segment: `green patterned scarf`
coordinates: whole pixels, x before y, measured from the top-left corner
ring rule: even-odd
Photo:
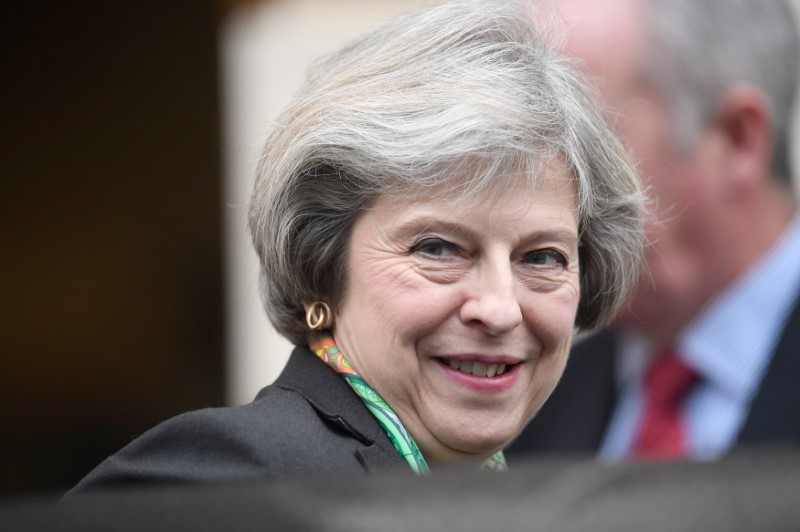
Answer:
[[[337,347],[329,331],[325,331],[320,340],[311,343],[309,347],[322,361],[342,376],[364,403],[370,412],[374,416],[386,433],[398,452],[406,461],[414,472],[419,475],[427,474],[430,470],[419,448],[394,411],[360,376]],[[491,457],[485,460],[482,467],[496,471],[507,471],[507,465],[502,451],[498,451]]]

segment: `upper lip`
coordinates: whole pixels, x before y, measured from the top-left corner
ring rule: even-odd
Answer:
[[[461,361],[480,362],[489,365],[500,365],[498,364],[513,365],[524,361],[521,358],[508,355],[497,355],[475,354],[455,354],[451,355],[442,355],[435,357],[446,361],[455,360]]]

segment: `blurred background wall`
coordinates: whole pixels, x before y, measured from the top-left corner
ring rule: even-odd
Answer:
[[[308,62],[392,15],[435,0],[77,0],[68,3],[49,0],[19,0],[0,4],[0,53],[3,77],[0,92],[3,137],[0,150],[3,259],[0,263],[0,496],[67,489],[105,457],[159,421],[188,409],[248,402],[259,388],[275,379],[289,353],[288,344],[273,332],[261,310],[256,291],[257,265],[246,234],[245,207],[260,142],[296,88]]]
[[[2,54],[2,110],[2,233],[0,345],[0,494],[62,489],[74,483],[101,459],[156,422],[181,411],[224,402],[224,362],[219,75],[217,44],[220,20],[213,0],[19,1],[2,3],[0,34]]]

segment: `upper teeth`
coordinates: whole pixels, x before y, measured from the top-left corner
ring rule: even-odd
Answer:
[[[482,377],[492,377],[496,375],[502,375],[506,370],[506,364],[487,364],[480,362],[453,360],[449,360],[448,362],[451,368],[459,370],[463,372]]]

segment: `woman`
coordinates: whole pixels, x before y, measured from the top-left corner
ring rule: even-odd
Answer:
[[[161,424],[100,465],[77,489],[141,480],[217,480],[282,474],[403,469],[422,473],[438,465],[475,462],[503,469],[502,449],[515,438],[552,391],[563,371],[574,331],[595,328],[612,316],[636,275],[641,248],[642,198],[636,177],[620,145],[595,110],[570,65],[548,50],[533,27],[534,14],[526,2],[458,1],[399,17],[319,63],[269,139],[260,162],[249,212],[250,229],[262,267],[262,301],[275,328],[297,345],[282,375],[248,406],[192,412]]]

